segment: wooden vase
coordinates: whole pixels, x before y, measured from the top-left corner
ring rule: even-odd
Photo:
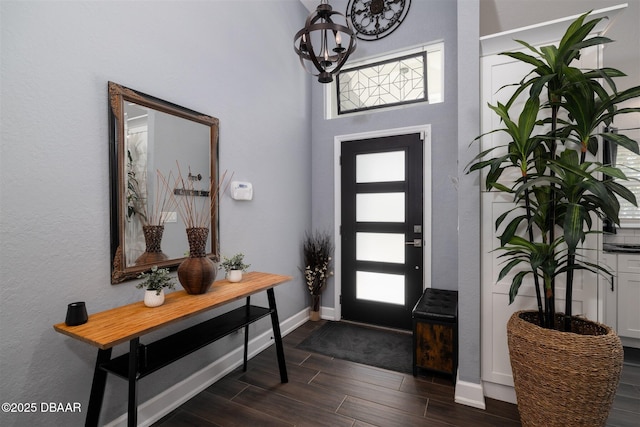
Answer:
[[[164,229],[164,225],[146,225],[142,227],[145,240],[145,252],[136,259],[135,264],[138,265],[154,264],[168,259],[167,255],[162,252],[161,245]]]
[[[159,294],[156,290],[145,290],[144,301],[145,306],[150,307],[156,307],[161,305],[164,303],[165,297],[164,290],[160,290]]]
[[[187,293],[192,294],[202,294],[207,292],[215,280],[217,271],[217,267],[215,263],[206,256],[206,243],[209,230],[205,227],[194,227],[186,229],[189,245],[189,257],[180,264],[177,271],[179,281]]]

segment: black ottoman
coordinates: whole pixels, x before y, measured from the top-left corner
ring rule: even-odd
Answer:
[[[441,373],[450,374],[455,382],[458,354],[457,307],[458,292],[446,290],[427,288],[415,306],[412,312],[413,328],[413,375],[417,376],[419,368]]]

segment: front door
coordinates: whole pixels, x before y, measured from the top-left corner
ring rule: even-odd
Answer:
[[[411,329],[411,310],[423,292],[423,141],[419,133],[343,142],[341,148],[341,173],[342,317],[347,320],[403,329]]]

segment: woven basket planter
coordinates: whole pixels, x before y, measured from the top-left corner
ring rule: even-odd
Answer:
[[[572,333],[538,327],[538,312],[520,311],[512,315],[507,325],[508,344],[516,394],[522,425],[551,427],[580,426],[590,427],[605,426],[618,384],[623,361],[623,349],[620,339],[612,329],[604,325],[579,318],[572,318]],[[560,322],[562,314],[556,316],[556,322]]]

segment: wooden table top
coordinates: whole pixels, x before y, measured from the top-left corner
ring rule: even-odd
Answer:
[[[215,282],[207,293],[199,295],[189,295],[184,290],[172,292],[166,295],[165,302],[162,306],[152,308],[146,307],[142,301],[89,315],[88,322],[82,325],[74,326],[68,326],[63,322],[53,326],[56,331],[85,342],[101,349],[107,349],[168,325],[268,289],[293,279],[289,276],[258,272],[245,273],[241,282],[233,283],[226,280],[220,280]]]

